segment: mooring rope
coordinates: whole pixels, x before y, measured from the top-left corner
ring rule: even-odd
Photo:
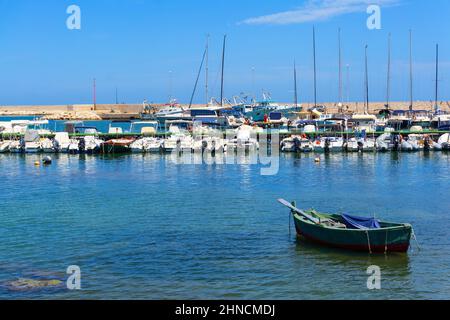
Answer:
[[[372,253],[370,242],[369,233],[367,229],[366,232],[368,242],[369,252],[371,255]]]
[[[413,228],[411,228],[412,232],[412,236],[416,243],[419,251],[420,251],[420,246],[419,244]]]
[[[386,232],[385,247],[385,254],[387,254],[388,248],[388,231],[389,231],[387,228]]]

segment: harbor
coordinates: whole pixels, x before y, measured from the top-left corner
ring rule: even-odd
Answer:
[[[0,153],[92,153],[165,153],[178,149],[187,152],[202,152],[206,150],[224,152],[235,150],[240,147],[258,150],[261,141],[270,144],[273,150],[272,138],[279,142],[280,151],[297,153],[306,152],[349,152],[424,151],[450,151],[450,119],[449,115],[423,116],[419,119],[406,116],[407,112],[387,118],[379,118],[370,115],[328,116],[315,119],[282,119],[277,115],[277,121],[271,121],[269,116],[277,112],[268,112],[266,121],[249,123],[246,119],[232,120],[225,116],[211,116],[204,122],[205,118],[193,116],[166,120],[162,125],[159,119],[143,121],[116,120],[112,121],[61,121],[47,120],[3,118],[10,121],[0,121]],[[217,124],[223,120],[223,124]]]
[[[345,309],[356,300],[450,300],[450,197],[450,55],[448,1],[427,2],[392,0],[300,0],[295,4],[273,0],[236,2],[186,1],[79,1],[75,4],[22,1],[4,1],[1,12],[5,31],[0,39],[0,291],[0,300],[112,301],[135,300],[158,319],[286,318],[306,313],[308,300],[338,300]],[[341,309],[337,303],[327,310],[335,314]]]

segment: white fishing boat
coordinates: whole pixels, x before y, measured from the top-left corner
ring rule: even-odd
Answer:
[[[318,139],[314,144],[314,151],[319,152],[340,152],[344,150],[344,140],[340,137],[325,137]]]
[[[84,149],[85,153],[91,154],[99,152],[102,144],[103,142],[103,140],[99,139],[94,136],[87,136],[85,137],[84,138]]]
[[[30,122],[29,120],[12,120],[11,123],[11,132],[8,133],[19,134],[25,134],[28,128],[28,126]]]
[[[347,145],[347,151],[350,152],[372,152],[376,151],[376,143],[375,139],[367,138],[352,138],[348,140]]]
[[[446,133],[439,138],[438,143],[442,148],[443,149],[441,150],[450,151],[450,134],[448,133]]]
[[[150,153],[158,153],[161,151],[162,143],[162,139],[158,138],[149,138],[144,146],[145,152]]]
[[[206,141],[205,143],[201,135],[196,136],[198,135],[194,136],[193,144],[192,148],[194,153],[199,153],[203,152],[203,151],[206,147]]]
[[[54,140],[48,138],[44,138],[40,140],[42,151],[45,153],[55,153],[57,150],[55,146]]]
[[[300,151],[299,150],[299,140],[297,136],[292,136],[282,140],[280,146],[281,144],[281,151],[287,153],[291,153]]]
[[[408,137],[408,141],[411,145],[413,147],[413,151],[419,151],[424,149],[425,142],[424,141],[424,136],[420,134],[410,134]],[[416,132],[418,132],[417,130]]]
[[[61,153],[68,153],[69,151],[69,147],[71,143],[71,139],[69,138],[69,134],[66,132],[56,132],[55,135],[54,139],[57,151]]]
[[[404,139],[401,139],[400,146],[401,151],[409,152],[416,151],[415,146],[412,142]]]
[[[9,148],[10,153],[22,153],[24,149],[23,141],[19,140],[15,140],[10,143]]]
[[[138,139],[131,144],[130,147],[132,153],[144,153],[145,151],[144,146],[146,143],[146,138],[140,138],[142,139]]]
[[[43,135],[51,135],[52,133],[52,131],[48,129],[49,123],[49,121],[47,120],[33,120],[29,122],[28,127],[29,128],[30,128],[37,131],[38,135],[42,136]]]
[[[24,152],[27,153],[37,153],[42,151],[39,135],[37,131],[38,130],[27,130],[24,137]]]
[[[71,139],[68,148],[68,153],[72,154],[76,154],[80,152],[79,145],[79,141],[75,139]]]
[[[363,114],[354,114],[350,120],[349,121],[349,122],[352,126],[354,131],[357,132],[361,132],[372,133],[376,132],[377,123],[377,119],[375,115]]]
[[[180,136],[173,135],[163,140],[162,147],[162,148],[164,152],[169,153],[173,152],[178,149],[178,148],[180,141]]]
[[[236,150],[242,150],[248,152],[255,151],[259,149],[259,144],[256,138],[257,131],[253,128],[247,125],[243,125],[236,130],[236,138],[230,140],[227,145],[227,149]]]
[[[9,121],[0,121],[0,134],[10,134],[12,133],[12,129],[11,122]]]
[[[185,153],[189,153],[192,152],[193,148],[193,144],[194,140],[193,139],[190,135],[185,135],[187,136],[180,136],[180,139],[179,150]]]
[[[314,144],[305,136],[295,136],[295,135],[285,139],[281,142],[281,151],[284,152],[297,152],[308,153],[314,151]]]
[[[180,134],[176,134],[178,135],[173,135],[163,141],[162,147],[163,151],[167,153],[174,152],[185,152],[183,153],[189,152],[187,153],[192,152],[194,143],[194,141],[191,136]]]
[[[0,142],[0,153],[5,153],[9,152],[9,149],[12,142],[11,140],[5,140]]]
[[[211,153],[216,152],[214,153],[222,152],[226,152],[227,150],[227,140],[216,137],[208,137],[204,139],[203,140],[204,150],[207,152]]]
[[[171,116],[181,115],[183,113],[184,109],[180,107],[175,99],[171,99],[170,103],[160,108],[153,106],[149,105],[145,100],[143,104],[144,106],[144,111],[141,115],[141,120],[150,120],[163,119],[167,118]]]
[[[308,138],[302,137],[300,140],[300,151],[303,153],[309,153],[314,151],[314,145]]]
[[[155,153],[160,152],[162,140],[158,138],[143,138],[137,140],[130,145],[131,151],[134,153],[145,153],[143,152]]]
[[[396,135],[388,132],[383,134],[376,139],[376,146],[377,150],[381,152],[392,151],[398,151],[402,149],[402,140],[399,135]],[[405,143],[404,147],[407,148],[412,149],[412,147],[410,144],[409,147]]]
[[[109,124],[108,133],[111,134],[116,134],[118,135],[126,133],[130,133],[133,125],[131,121],[118,120],[114,120]]]
[[[159,122],[157,121],[136,121],[138,122],[133,122],[131,126],[130,132],[140,133],[143,136],[155,136],[158,131],[159,127]]]

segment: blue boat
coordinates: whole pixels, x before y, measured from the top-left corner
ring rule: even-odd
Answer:
[[[299,106],[285,105],[281,105],[272,101],[269,95],[265,93],[262,101],[250,104],[248,103],[242,103],[238,105],[232,107],[233,113],[242,116],[255,122],[261,122],[265,120],[265,117],[270,117],[270,114],[275,112],[279,114],[285,118],[290,118],[294,112],[299,112],[303,109]]]

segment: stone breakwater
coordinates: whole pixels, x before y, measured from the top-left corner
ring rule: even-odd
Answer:
[[[0,106],[0,116],[39,116],[49,120],[82,120],[137,119],[143,110],[143,104],[99,104],[95,106],[91,104],[83,105],[39,105],[17,106]],[[363,112],[364,108],[364,102],[353,102],[344,104],[344,110],[351,112]],[[433,110],[434,103],[431,101],[418,101],[414,103],[414,110]],[[392,110],[404,110],[409,108],[409,102],[392,102],[390,106]],[[379,110],[384,108],[384,102],[372,102],[369,107],[369,113],[375,113]],[[338,107],[336,103],[320,103],[320,105],[326,105],[329,113],[334,113],[338,112]],[[441,110],[450,112],[450,101],[442,101],[439,103]],[[302,106],[305,110],[313,106],[313,103],[303,103]],[[193,108],[202,107],[205,105],[193,105]],[[156,106],[163,106],[163,104],[156,104]],[[181,105],[187,108],[187,105]]]

